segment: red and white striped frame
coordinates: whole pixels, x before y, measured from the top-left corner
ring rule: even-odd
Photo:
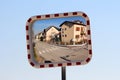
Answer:
[[[86,63],[90,62],[92,55],[92,48],[91,37],[90,22],[90,21],[87,15],[83,12],[69,12],[65,13],[60,13],[54,14],[40,15],[30,17],[27,21],[26,26],[26,36],[27,46],[28,60],[31,65],[32,66],[36,68],[40,68],[53,67],[59,67],[68,66],[81,65],[88,64]],[[42,64],[42,65],[36,62],[34,59],[33,47],[32,42],[32,24],[35,22],[33,21],[45,19],[56,18],[66,17],[70,17],[72,16],[79,16],[83,17],[86,21],[87,32],[88,38],[88,48],[89,52],[88,56],[84,61],[80,62],[74,62],[62,63],[58,63],[52,64],[54,63],[46,64]]]

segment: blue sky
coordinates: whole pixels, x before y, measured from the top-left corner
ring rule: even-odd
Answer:
[[[120,42],[120,36],[119,38],[120,32],[120,25],[119,27],[120,19],[120,1],[118,0],[90,0],[86,1],[80,0],[51,0],[52,1],[48,0],[40,1],[42,0],[37,1],[33,0],[18,0],[20,1],[14,0],[1,0],[0,3],[0,22],[1,26],[0,37],[0,47],[1,53],[0,51],[1,56],[0,61],[0,80],[61,80],[61,67],[51,68],[37,69],[30,66],[27,59],[26,40],[26,36],[25,27],[27,19],[32,16],[37,15],[49,14],[58,13],[69,12],[78,11],[82,11],[86,13],[89,17],[91,21],[92,40],[93,56],[91,61],[89,64],[82,66],[77,66],[67,67],[67,80],[120,80],[120,75],[119,77],[120,71],[120,46],[119,48]]]

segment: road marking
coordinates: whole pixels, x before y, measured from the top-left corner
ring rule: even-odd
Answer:
[[[43,50],[42,52],[44,53],[47,52]]]
[[[39,54],[41,54],[43,53],[39,51]]]
[[[47,48],[46,51],[47,52],[49,53],[49,50]]]

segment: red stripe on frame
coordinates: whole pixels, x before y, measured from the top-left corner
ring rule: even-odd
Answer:
[[[41,16],[36,16],[36,18],[41,18]]]
[[[51,16],[49,15],[45,15],[46,18],[49,18]]]
[[[27,49],[30,49],[30,45],[27,45]]]
[[[44,68],[45,66],[44,65],[40,65],[40,68]]]
[[[88,25],[90,25],[90,21],[88,19],[87,24]]]
[[[32,19],[30,18],[29,17],[28,22],[31,22]]]
[[[89,31],[88,29],[88,35],[92,34],[91,33],[90,29]]]
[[[68,13],[64,13],[64,16],[68,16]]]
[[[81,62],[76,62],[76,65],[81,65]]]
[[[91,40],[88,41],[89,45],[91,45]]]
[[[73,15],[77,15],[77,12],[73,12]]]
[[[92,50],[89,50],[89,54],[92,55]]]
[[[73,65],[71,63],[67,63],[67,66]]]
[[[29,63],[33,66],[36,65],[32,62]]]
[[[89,62],[90,60],[90,58],[88,58],[87,57],[86,62]]]
[[[84,12],[82,16],[87,17],[87,16]]]
[[[49,64],[49,67],[53,67],[53,64]]]
[[[55,17],[59,17],[59,14],[54,14]]]
[[[29,35],[26,35],[26,39],[29,40]]]
[[[30,29],[28,27],[30,26],[26,26],[26,30]]]
[[[31,57],[30,53],[29,55],[28,53],[28,59],[32,58]]]
[[[62,66],[62,63],[59,63],[58,66]]]

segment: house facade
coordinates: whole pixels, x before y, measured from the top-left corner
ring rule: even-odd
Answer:
[[[50,39],[52,39],[57,35],[60,33],[60,29],[54,26],[51,26],[45,29],[41,32],[36,35],[36,39],[39,39],[37,40],[48,42],[52,40]]]
[[[87,35],[86,25],[85,25],[79,21],[73,21],[75,22],[68,21],[63,22],[60,26],[61,28],[61,40],[63,44],[79,44],[85,42],[86,42],[87,38],[87,37],[86,33]]]
[[[46,39],[45,39],[48,43],[51,39],[55,38],[55,36],[59,34],[59,29],[56,27],[52,26],[47,29],[46,30],[46,37],[45,35]]]

